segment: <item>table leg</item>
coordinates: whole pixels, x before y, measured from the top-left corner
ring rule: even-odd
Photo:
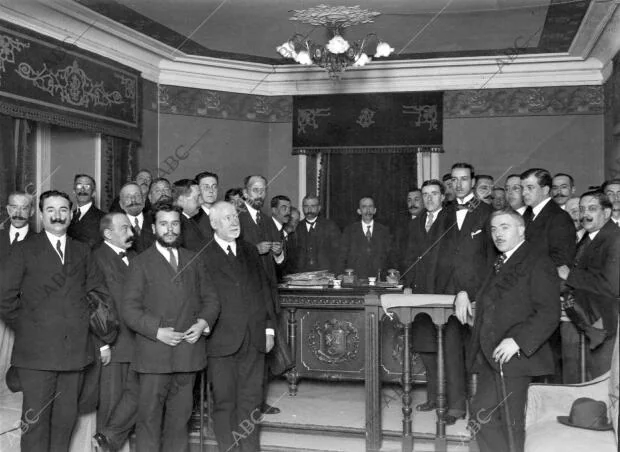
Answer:
[[[381,316],[382,309],[378,303],[378,297],[376,297],[375,305],[368,306],[368,301],[365,310],[365,324],[366,328],[365,351],[365,406],[366,452],[377,452],[381,449],[382,437],[381,422],[382,414],[380,368],[381,357],[380,350],[380,333],[379,320]]]
[[[404,337],[403,358],[402,381],[403,394],[402,397],[402,407],[403,417],[402,426],[403,430],[402,447],[402,452],[409,452],[413,451],[412,421],[411,416],[412,412],[411,403],[411,393],[412,387],[410,353],[410,340],[411,324],[407,322],[404,325]]]
[[[446,404],[445,373],[444,346],[444,324],[440,325],[437,325],[437,342],[438,346],[437,361],[438,370],[437,371],[437,420],[436,428],[435,451],[438,452],[445,452],[447,448],[445,417],[447,410]]]
[[[299,379],[299,375],[296,367],[297,361],[297,331],[296,308],[288,308],[287,330],[288,340],[288,344],[290,349],[292,361],[295,363],[295,367],[288,371],[286,375],[289,386],[289,396],[297,396],[297,388]]]

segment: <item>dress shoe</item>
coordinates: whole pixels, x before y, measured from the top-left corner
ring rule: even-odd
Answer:
[[[97,452],[107,452],[111,450],[109,442],[106,436],[101,433],[96,433],[93,437],[92,441],[93,449]]]
[[[431,401],[427,401],[416,406],[416,410],[422,412],[426,412],[434,410],[437,408],[436,403],[437,402]]]
[[[464,419],[465,417],[465,415],[457,416],[446,414],[444,417],[444,419],[445,425],[450,426],[455,424],[458,419]]]
[[[261,405],[261,413],[264,414],[279,414],[281,410],[278,408],[270,405],[265,402]]]

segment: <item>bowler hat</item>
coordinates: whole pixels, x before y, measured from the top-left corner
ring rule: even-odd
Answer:
[[[6,374],[6,383],[8,388],[13,392],[20,392],[23,390],[19,376],[17,370],[14,366],[10,366]]]
[[[570,426],[587,429],[600,431],[609,430],[613,428],[607,417],[607,405],[602,401],[597,401],[587,397],[583,397],[575,400],[572,405],[569,416],[557,416],[557,420],[561,423]]]

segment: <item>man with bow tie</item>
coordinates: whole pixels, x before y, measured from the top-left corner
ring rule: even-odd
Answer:
[[[188,430],[187,425],[192,413],[193,400],[192,396],[196,373],[206,366],[205,346],[203,333],[209,332],[219,315],[220,305],[210,274],[205,270],[203,259],[198,259],[196,253],[181,247],[181,209],[166,203],[158,203],[152,207],[152,231],[156,239],[154,244],[135,258],[130,266],[125,286],[121,310],[123,319],[135,335],[131,369],[139,374],[138,407],[136,426],[136,452],[167,451],[186,451],[188,447]]]
[[[548,339],[559,323],[560,308],[557,302],[559,295],[559,280],[554,264],[545,251],[526,241],[524,219],[513,210],[502,210],[491,213],[490,225],[493,242],[501,254],[496,259],[475,297],[476,303],[476,313],[467,362],[468,370],[478,374],[478,388],[471,405],[469,424],[474,431],[481,452],[509,451],[510,437],[514,439],[515,451],[523,450],[524,439],[525,407],[528,386],[534,376],[545,375],[554,369],[553,359]],[[468,312],[464,309],[457,309],[456,315],[464,324],[468,319]]]
[[[94,199],[96,191],[96,184],[94,180],[91,176],[84,174],[76,174],[74,178],[74,194],[77,206],[72,216],[72,220],[67,233],[70,237],[88,244],[93,249],[102,242],[101,236],[99,230],[99,225],[104,213],[94,205]]]
[[[129,330],[125,322],[120,317],[120,331],[114,343],[101,353],[108,356],[101,371],[99,398],[97,413],[97,434],[95,438],[96,445],[105,450],[120,450],[134,428],[137,409],[138,385],[138,376],[130,367],[133,354],[134,333]],[[102,273],[119,317],[122,310],[125,283],[129,270],[129,264],[137,254],[131,248],[134,236],[130,222],[124,213],[109,213],[102,218],[100,228],[104,241],[102,245],[94,251],[94,257]]]
[[[304,216],[304,220],[300,222],[296,230],[297,240],[296,247],[293,253],[295,261],[292,272],[306,272],[320,270],[327,270],[335,272],[337,267],[338,253],[340,243],[341,231],[335,223],[321,215],[321,206],[319,198],[314,195],[306,195],[302,201],[302,209]]]
[[[93,345],[89,336],[89,309],[85,299],[90,290],[107,293],[101,273],[94,262],[88,245],[68,237],[66,232],[71,220],[71,201],[67,193],[51,190],[40,194],[39,207],[43,231],[17,244],[6,263],[2,280],[3,297],[0,303],[0,316],[15,332],[12,361],[23,390],[22,419],[25,422],[36,414],[37,422],[24,423],[21,432],[21,451],[67,451],[78,414],[78,401],[84,370],[95,358]]]

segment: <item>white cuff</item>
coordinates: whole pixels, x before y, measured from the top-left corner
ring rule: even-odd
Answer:
[[[106,351],[110,349],[110,346],[107,344],[101,347],[100,348],[100,352]]]
[[[275,336],[275,330],[271,328],[266,328],[266,334],[268,335]]]

